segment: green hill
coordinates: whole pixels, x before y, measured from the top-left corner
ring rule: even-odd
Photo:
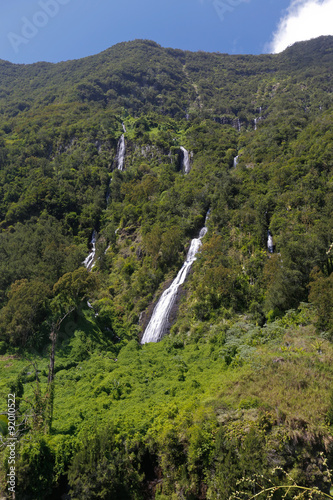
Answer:
[[[332,390],[333,324],[332,254],[333,232],[333,114],[332,91],[333,36],[297,43],[278,55],[242,56],[168,49],[148,40],[121,43],[97,55],[80,60],[51,64],[16,65],[0,60],[0,414],[0,431],[6,440],[7,393],[15,393],[20,427],[16,449],[17,497],[24,499],[55,499],[69,493],[71,499],[241,499],[260,498],[329,498],[333,463],[333,394]],[[168,332],[160,343],[139,344],[159,296],[171,283],[184,262],[192,239],[197,237],[209,210],[207,228],[199,253],[171,311]],[[4,443],[1,453],[2,469],[1,486],[5,496],[10,454]],[[97,237],[93,268],[82,265],[92,248],[92,233]],[[118,169],[120,137],[125,143],[124,169]],[[185,175],[183,147],[189,152],[190,171]]]

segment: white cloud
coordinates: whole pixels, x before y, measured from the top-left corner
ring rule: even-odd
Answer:
[[[333,35],[333,0],[293,0],[287,11],[285,16],[280,19],[277,30],[273,35],[272,40],[268,46],[268,51],[274,53],[280,52],[295,42],[307,40],[323,35]]]

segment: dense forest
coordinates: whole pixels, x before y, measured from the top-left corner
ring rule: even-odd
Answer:
[[[21,500],[173,500],[332,499],[333,443],[333,37],[322,37],[293,45],[280,54],[255,56],[183,51],[165,48],[149,40],[121,43],[96,56],[54,64],[15,65],[0,59],[0,493],[5,498],[14,498],[6,483],[10,469],[8,394],[16,394],[16,496]],[[182,267],[192,242],[205,225],[198,254],[170,312],[167,331],[160,342],[140,343],[157,302]]]

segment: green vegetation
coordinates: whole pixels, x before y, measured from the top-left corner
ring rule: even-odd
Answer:
[[[0,60],[0,403],[0,432],[5,441],[9,426],[5,413],[8,393],[15,393],[19,431],[16,468],[18,498],[30,500],[59,498],[67,492],[72,499],[200,500],[268,498],[277,499],[329,498],[333,465],[333,335],[332,242],[333,176],[332,36],[294,45],[279,55],[233,56],[164,49],[148,40],[120,44],[94,57],[54,65],[43,63],[19,67]],[[208,231],[190,275],[180,291],[169,334],[158,344],[140,345],[139,340],[158,297],[176,275],[185,258],[191,239],[197,236],[209,209]],[[126,127],[125,170],[117,171],[115,159],[123,122]],[[83,265],[94,229],[97,233],[95,266],[89,272]],[[9,452],[2,446],[0,484],[5,496]],[[191,171],[185,176],[181,169],[180,146],[190,151]],[[274,253],[267,252],[268,230],[273,235]]]

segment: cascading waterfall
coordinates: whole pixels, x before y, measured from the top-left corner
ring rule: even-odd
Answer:
[[[262,107],[259,107],[259,114],[258,118],[254,118],[254,128],[255,132],[257,130],[257,126],[259,121],[262,120]]]
[[[274,247],[272,235],[269,229],[268,232],[268,236],[267,245],[268,251],[269,253],[273,253],[274,251]]]
[[[93,269],[96,251],[96,244],[97,234],[95,230],[94,229],[92,236],[91,242],[90,243],[92,246],[92,250],[84,261],[83,263],[85,267],[89,270]]]
[[[234,156],[233,165],[234,168],[237,167],[239,158],[238,154],[235,158]]]
[[[193,263],[196,259],[196,255],[202,244],[201,240],[207,232],[207,228],[206,226],[201,229],[198,238],[194,238],[191,242],[189,250],[185,262],[172,283],[169,288],[164,291],[155,307],[154,311],[142,337],[141,344],[160,341],[165,334],[169,326],[169,315],[173,306],[175,303],[179,286],[183,284],[185,281]]]
[[[123,132],[126,133],[127,131],[124,123],[122,123]]]
[[[121,171],[124,169],[125,151],[126,151],[124,134],[122,134],[118,142],[117,151],[116,157],[117,169]]]
[[[188,152],[183,146],[179,147],[183,154],[182,157],[182,169],[184,169],[184,173],[187,174],[189,173],[191,168],[190,165],[189,153]]]
[[[92,310],[94,313],[95,317],[98,317],[99,315],[99,313],[95,311],[94,307],[92,305],[89,301],[88,299],[87,304],[88,308]]]

